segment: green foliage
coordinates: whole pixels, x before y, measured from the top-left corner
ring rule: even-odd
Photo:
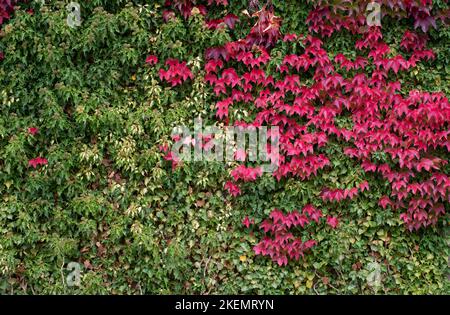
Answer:
[[[205,49],[242,37],[254,23],[243,18],[236,30],[206,30],[202,15],[194,15],[187,20],[179,17],[164,24],[161,13],[162,1],[112,1],[96,0],[83,3],[82,25],[74,30],[66,25],[65,3],[57,0],[36,9],[33,16],[19,9],[1,31],[0,48],[6,55],[0,67],[0,292],[18,294],[167,294],[184,293],[237,294],[245,293],[276,294],[354,293],[427,294],[448,293],[447,269],[448,247],[445,233],[446,223],[417,233],[407,233],[397,214],[381,208],[374,200],[390,191],[378,177],[364,173],[354,161],[345,156],[336,141],[324,150],[334,167],[307,181],[291,179],[278,182],[268,174],[256,183],[244,187],[245,194],[234,200],[223,191],[223,184],[230,174],[227,165],[206,163],[187,163],[174,170],[163,158],[158,146],[169,142],[171,130],[177,125],[193,126],[193,117],[202,116],[207,124],[214,124],[214,94],[202,79]],[[336,230],[313,227],[319,245],[305,259],[281,269],[269,260],[255,256],[251,248],[257,243],[256,230],[251,233],[242,226],[241,221],[247,214],[261,221],[274,208],[289,210],[300,208],[308,202],[324,209],[325,214],[339,215],[342,221]],[[431,30],[431,45],[437,53],[437,60],[420,66],[409,74],[415,83],[403,87],[407,92],[412,86],[432,91],[441,90],[449,95],[449,29]],[[157,55],[161,64],[169,57],[186,61],[196,78],[191,82],[172,88],[158,79],[158,68],[144,65],[147,54]],[[296,1],[273,1],[276,8],[284,18],[283,32],[306,33],[305,20],[309,7]],[[345,188],[367,179],[371,184],[371,191],[332,207],[323,205],[318,197],[322,186]],[[67,264],[73,260],[83,266],[81,287],[69,287],[65,281]],[[325,42],[328,49],[350,55],[354,52],[346,35],[333,36]],[[369,266],[372,262],[380,263],[382,278],[380,288],[368,286]],[[49,164],[35,170],[26,163],[37,156],[47,157]],[[388,28],[386,36],[394,43],[399,43],[402,26]],[[280,44],[272,53],[288,49],[287,44]],[[40,128],[34,137],[28,131],[29,126]],[[352,122],[343,120],[338,123],[345,125]],[[236,14],[242,9],[232,6]]]

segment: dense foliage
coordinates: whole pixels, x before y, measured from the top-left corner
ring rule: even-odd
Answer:
[[[0,292],[17,294],[44,293],[156,294],[183,293],[347,294],[352,293],[448,293],[448,223],[450,180],[449,151],[450,93],[448,6],[444,1],[379,1],[386,8],[381,27],[366,27],[364,9],[369,1],[355,5],[348,1],[267,1],[188,0],[158,1],[94,0],[81,2],[81,27],[71,28],[66,24],[67,10],[65,1],[26,1],[13,10],[10,1],[1,0],[0,69]],[[257,163],[181,162],[170,151],[173,127],[181,125],[192,127],[194,118],[201,116],[205,125],[280,126],[281,165],[274,174],[261,172]],[[83,264],[81,286],[69,287],[65,281],[69,261]],[[380,283],[373,285],[373,264],[380,266]]]

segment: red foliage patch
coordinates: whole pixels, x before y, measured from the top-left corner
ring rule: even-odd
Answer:
[[[358,160],[365,171],[378,173],[391,184],[391,198],[383,197],[379,203],[384,209],[388,206],[406,211],[400,216],[410,231],[436,223],[439,217],[446,212],[442,203],[449,200],[450,178],[439,172],[448,161],[439,157],[439,150],[450,151],[449,133],[450,103],[443,93],[432,93],[413,91],[404,96],[398,92],[401,88],[401,82],[387,79],[415,67],[418,62],[435,59],[434,51],[426,49],[427,37],[410,31],[405,32],[400,46],[410,55],[407,59],[400,55],[387,58],[390,48],[383,40],[383,36],[379,27],[366,28],[363,32],[355,28],[363,36],[354,44],[360,54],[353,61],[341,54],[336,55],[333,63],[319,38],[311,36],[302,39],[305,49],[301,55],[286,55],[277,69],[282,78],[276,79],[266,73],[266,65],[270,58],[265,48],[271,48],[280,37],[279,22],[269,10],[258,14],[260,26],[254,26],[247,38],[208,50],[206,56],[209,60],[206,65],[206,80],[214,89],[216,95],[225,97],[216,104],[218,118],[228,122],[230,109],[237,103],[251,103],[250,112],[255,114],[255,119],[250,125],[235,120],[234,125],[275,126],[280,128],[280,150],[282,154],[277,171],[273,174],[277,179],[293,176],[306,179],[316,174],[322,169],[330,165],[329,158],[317,151],[328,143],[328,138],[334,137],[348,143],[345,154]],[[275,240],[266,238],[256,248],[257,254],[269,255],[280,264],[287,263],[286,257],[297,257],[303,253],[301,242],[285,231],[294,224],[277,212],[277,217],[270,225],[266,222],[264,226],[275,233]],[[352,30],[360,22],[356,17],[351,21],[333,21],[330,29],[324,24],[330,13],[326,10],[319,14],[316,8],[309,16],[310,29],[327,36],[343,27]],[[349,189],[324,189],[321,196],[324,201],[340,201],[354,198],[358,193],[369,189],[368,182],[363,182],[357,187]],[[259,175],[250,168],[242,165],[231,172],[234,182],[256,180]],[[350,129],[339,127],[335,124],[335,118],[342,115],[350,115],[354,126]],[[373,157],[378,152],[385,152],[390,158],[393,169],[387,163],[379,164]],[[247,71],[239,74],[237,68],[224,68],[224,63],[231,61],[241,63]],[[312,70],[314,83],[309,86],[302,84],[301,76]],[[284,36],[284,41],[300,40],[301,36],[291,34]],[[338,219],[330,217],[326,222],[334,228],[338,226]],[[368,65],[375,67],[372,72],[365,71]],[[305,119],[305,124],[299,123],[299,119]],[[295,101],[288,101],[293,95]],[[307,131],[314,126],[314,132]]]

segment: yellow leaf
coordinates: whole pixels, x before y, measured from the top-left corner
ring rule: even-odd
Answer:
[[[134,81],[136,80],[136,75],[134,75],[136,74],[132,75],[131,79]]]
[[[306,285],[307,288],[310,289],[311,289],[313,285],[313,281],[309,280],[307,280]]]
[[[241,257],[240,255],[240,260],[241,262],[245,262],[247,259],[248,258],[244,255],[242,255]]]

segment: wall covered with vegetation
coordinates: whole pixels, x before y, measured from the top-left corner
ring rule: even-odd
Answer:
[[[450,31],[448,27],[448,4],[443,0],[380,1],[383,15],[381,27],[368,26],[364,11],[369,1],[281,1],[188,0],[158,1],[102,0],[80,1],[80,26],[68,26],[68,1],[0,1],[0,293],[17,294],[437,294],[448,293],[448,219],[450,191],[450,102]],[[276,126],[280,127],[280,165],[274,173],[262,173],[257,162],[181,162],[168,151],[174,140],[172,128],[182,125],[192,128],[196,117],[202,117],[204,125]],[[80,286],[69,286],[66,280],[70,261],[82,265]]]

